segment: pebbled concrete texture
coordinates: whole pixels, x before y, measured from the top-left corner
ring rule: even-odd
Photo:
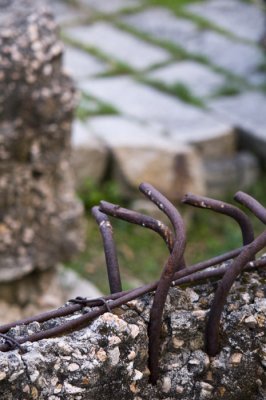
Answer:
[[[263,332],[266,315],[266,304],[263,292],[265,285],[265,273],[246,273],[242,280],[236,281],[229,296],[222,316],[220,350],[216,357],[210,357],[204,352],[205,329],[209,307],[212,302],[215,285],[210,283],[186,288],[171,288],[166,302],[163,323],[159,364],[159,377],[157,385],[149,384],[148,353],[148,338],[147,331],[153,296],[148,294],[130,302],[110,313],[106,312],[79,329],[60,336],[22,345],[23,352],[18,349],[0,353],[0,391],[1,399],[50,400],[107,400],[119,397],[122,400],[162,400],[172,399],[189,400],[193,399],[206,400],[212,398],[219,400],[264,400],[266,391],[265,381],[266,350]],[[41,323],[36,322],[12,328],[8,333],[13,338],[22,337],[61,325],[93,309],[87,308],[74,314]]]
[[[140,151],[135,157],[145,164],[141,147],[144,142],[152,146],[159,138],[174,147],[187,146],[197,153],[200,161],[201,180],[207,195],[217,178],[217,168],[226,171],[229,165],[242,165],[243,174],[225,174],[219,185],[221,195],[225,193],[233,183],[245,190],[258,174],[258,157],[263,160],[266,155],[264,112],[265,98],[265,56],[257,42],[263,31],[264,19],[263,11],[257,4],[233,0],[209,0],[187,3],[174,10],[163,4],[156,6],[140,0],[117,0],[111,1],[77,0],[75,15],[83,13],[82,20],[60,22],[63,35],[68,45],[65,58],[65,66],[69,68],[83,96],[104,105],[93,112],[92,122],[82,121],[83,127],[88,131],[83,150],[83,154],[92,154],[96,147],[108,146],[121,148],[125,143]],[[79,167],[82,171],[90,170],[86,156],[80,157],[81,146],[76,147],[74,130],[73,143],[78,155]],[[124,175],[115,173],[115,157],[111,158],[108,176],[117,179]],[[90,172],[97,182],[106,179],[104,174]],[[97,119],[105,126],[94,130]],[[65,2],[57,0],[52,7],[58,4],[73,7]],[[120,115],[112,116],[109,111],[114,109]],[[239,143],[242,150],[249,155],[243,156],[239,150]],[[107,150],[106,157],[111,155]],[[103,119],[102,113],[107,114]]]

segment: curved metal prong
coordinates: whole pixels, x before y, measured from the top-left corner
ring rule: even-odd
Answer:
[[[261,221],[265,224],[266,224],[266,209],[264,206],[251,196],[244,192],[240,191],[239,191],[235,194],[234,198],[236,201],[243,205],[247,208]]]
[[[191,205],[192,206],[200,208],[204,208],[222,214],[229,216],[235,220],[239,225],[241,229],[243,240],[243,245],[251,243],[254,239],[254,233],[252,224],[247,215],[243,211],[236,207],[232,205],[225,202],[189,193],[184,196],[182,203]]]
[[[143,182],[139,187],[141,191],[162,210],[169,218],[174,228],[175,234],[175,240],[173,249],[165,265],[156,289],[153,303],[150,314],[150,319],[148,331],[149,337],[149,356],[150,380],[152,384],[156,384],[158,377],[159,370],[158,368],[160,339],[160,335],[163,311],[167,295],[173,279],[175,271],[179,269],[180,263],[183,258],[186,243],[185,234],[185,227],[181,216],[174,206],[158,191],[151,185]]]
[[[100,201],[100,210],[106,214],[113,217],[121,219],[126,221],[152,230],[158,233],[162,237],[166,244],[170,252],[172,251],[174,239],[173,234],[169,228],[165,224],[158,220],[144,214],[135,211],[120,207],[121,206],[104,201]]]
[[[263,249],[266,245],[266,230],[261,235],[256,238],[253,242],[246,246],[239,255],[233,262],[231,266],[227,271],[220,282],[216,291],[214,299],[212,304],[206,329],[206,351],[210,356],[214,356],[218,353],[219,349],[219,328],[221,316],[229,291],[238,276],[242,271],[247,263],[255,257],[256,253]]]
[[[112,226],[110,222],[108,217],[100,211],[98,206],[94,206],[92,209],[92,214],[98,223],[101,234],[103,240],[104,250],[107,268],[108,277],[110,289],[110,293],[114,293],[122,291],[122,288],[120,274],[116,250],[113,238],[113,233]]]

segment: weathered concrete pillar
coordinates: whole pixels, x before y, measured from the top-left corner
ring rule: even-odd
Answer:
[[[212,302],[215,285],[210,283],[192,288],[171,288],[167,300],[161,338],[161,348],[158,383],[153,387],[149,382],[147,329],[153,296],[148,294],[115,310],[113,314],[105,313],[80,330],[69,334],[32,343],[28,341],[22,345],[22,351],[15,349],[4,353],[0,352],[0,400],[22,399],[29,400],[112,400],[118,398],[122,400],[192,400],[238,400],[242,399],[255,400],[265,400],[266,392],[266,349],[265,334],[266,302],[263,291],[265,287],[265,272],[261,277],[256,273],[246,273],[243,280],[235,283],[230,294],[223,314],[221,326],[221,351],[214,357],[208,357],[204,350],[205,328],[209,308]],[[21,338],[62,324],[70,320],[69,316],[55,319],[43,323],[33,322],[27,326],[17,326],[7,333],[14,338]],[[4,339],[0,337],[0,345],[4,344]]]
[[[35,270],[43,271],[55,266],[58,262],[66,260],[79,250],[82,242],[82,234],[81,225],[82,207],[75,197],[69,163],[71,125],[76,98],[72,80],[62,71],[62,45],[58,39],[56,26],[52,16],[39,2],[32,0],[0,0],[0,175],[0,282],[14,281],[25,276]]]

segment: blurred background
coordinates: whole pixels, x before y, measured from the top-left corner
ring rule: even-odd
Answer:
[[[87,249],[81,258],[69,264],[94,282],[105,292],[107,288],[107,281],[102,279],[104,260],[101,250],[101,239],[90,216],[90,208],[102,198],[135,209],[149,209],[135,189],[142,180],[151,183],[177,204],[187,221],[188,235],[187,260],[191,263],[223,252],[240,244],[240,233],[235,223],[228,218],[206,211],[179,206],[179,200],[186,191],[212,196],[232,202],[233,195],[237,189],[246,190],[266,204],[265,180],[266,140],[265,54],[259,43],[265,28],[265,17],[262,3],[242,0],[177,1],[143,0],[81,0],[74,2],[51,2],[61,28],[61,36],[65,44],[64,64],[73,76],[81,94],[73,130],[74,163],[78,193],[85,205],[89,220]],[[114,228],[125,289],[139,282],[147,282],[158,276],[168,253],[156,235],[139,227],[113,220]]]
[[[232,202],[234,193],[243,189],[266,205],[265,170],[266,162],[266,63],[263,39],[266,22],[263,2],[242,0],[46,0],[41,3],[51,9],[59,29],[57,34],[65,46],[57,61],[74,81],[75,91],[75,107],[71,132],[72,153],[63,154],[74,174],[74,190],[84,207],[86,224],[84,249],[64,265],[90,281],[103,293],[108,293],[108,286],[102,242],[97,225],[91,216],[90,209],[102,199],[153,215],[165,221],[164,216],[149,203],[138,191],[138,185],[144,181],[151,183],[176,205],[186,221],[188,236],[186,260],[190,264],[241,246],[241,233],[235,222],[224,216],[181,205],[180,200],[187,191]],[[116,220],[112,219],[124,289],[128,289],[157,278],[167,257],[167,248],[153,232]],[[42,90],[54,82],[47,68]],[[256,232],[260,232],[263,227],[254,220]],[[48,110],[53,114],[58,104]]]

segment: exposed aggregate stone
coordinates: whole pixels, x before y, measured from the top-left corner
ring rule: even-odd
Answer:
[[[69,164],[71,125],[76,98],[73,82],[62,70],[62,44],[59,40],[56,25],[52,15],[41,3],[28,0],[18,1],[13,0],[7,3],[0,2],[1,25],[0,38],[0,207],[0,281],[11,281],[22,277],[35,269],[43,270],[54,266],[57,262],[67,258],[77,251],[81,243],[81,225],[82,206],[74,197],[73,183]]]
[[[172,288],[168,296],[164,316],[160,362],[160,374],[157,386],[149,385],[149,371],[147,367],[148,347],[147,327],[152,299],[151,294],[130,302],[111,313],[105,313],[83,329],[65,336],[24,344],[25,354],[15,350],[0,354],[0,389],[1,399],[48,399],[91,400],[120,398],[137,400],[160,399],[210,399],[237,400],[241,399],[260,400],[265,399],[266,381],[266,348],[265,331],[266,309],[265,290],[265,273],[246,273],[233,287],[223,314],[221,326],[221,352],[215,357],[211,358],[204,352],[204,335],[206,319],[217,283],[210,283],[192,288]],[[41,325],[36,322],[11,329],[10,335],[18,337],[57,325],[70,316],[53,321],[49,321]]]

